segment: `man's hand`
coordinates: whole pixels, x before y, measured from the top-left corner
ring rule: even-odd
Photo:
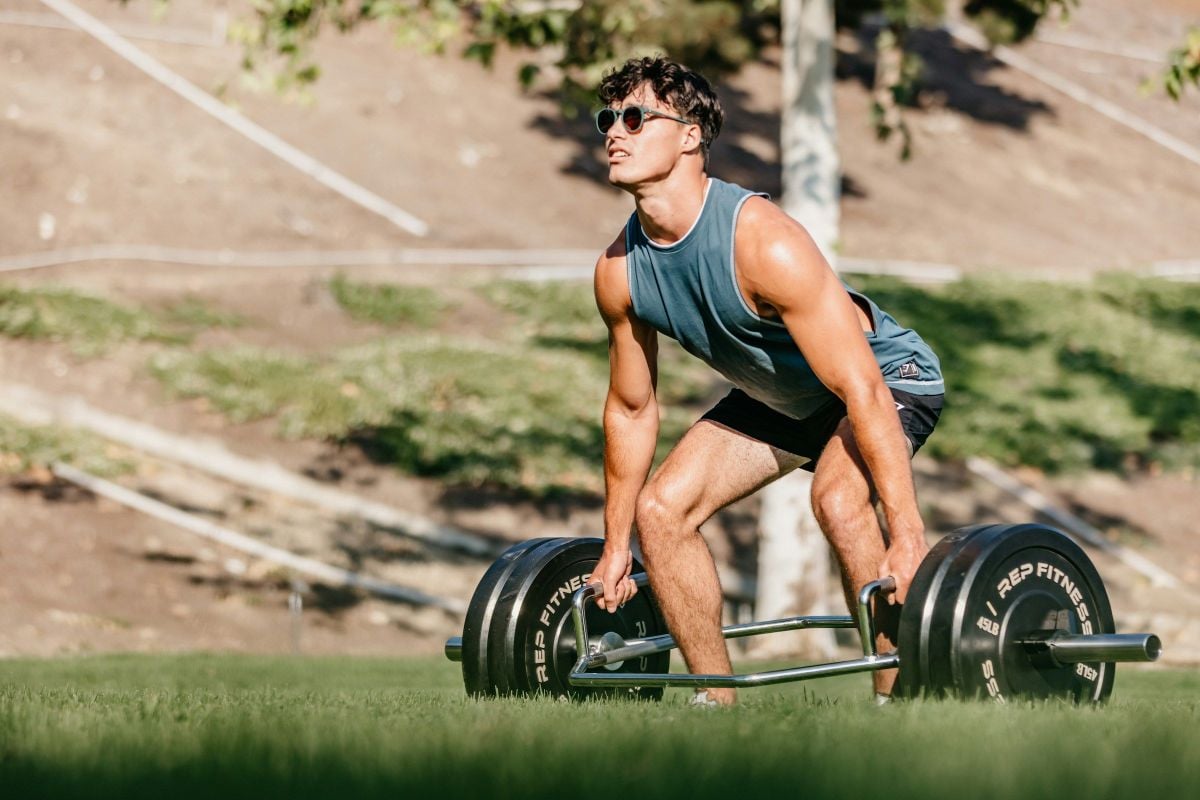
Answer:
[[[879,578],[893,577],[896,582],[896,591],[886,597],[889,604],[903,604],[916,571],[929,549],[923,537],[895,541],[886,552],[879,569]]]
[[[597,606],[611,613],[637,594],[637,585],[630,578],[632,566],[632,552],[628,549],[611,549],[605,548],[589,579],[589,583],[600,583],[603,587],[603,597],[597,597]]]

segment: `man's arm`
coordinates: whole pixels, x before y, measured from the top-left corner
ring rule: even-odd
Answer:
[[[610,382],[603,413],[605,487],[605,544],[603,554],[592,575],[604,585],[604,597],[597,603],[611,612],[636,594],[637,588],[629,578],[632,562],[630,543],[637,498],[651,467],[658,436],[659,416],[655,391],[657,378],[657,336],[655,330],[633,316],[627,276],[623,236],[620,236],[598,260],[595,275],[595,292],[598,307],[608,329],[609,340]]]
[[[866,338],[855,307],[841,283],[803,227],[762,198],[750,198],[744,207],[737,226],[737,265],[742,285],[762,310],[777,313],[819,379],[844,402],[855,439],[876,487],[890,531],[890,544],[879,575],[893,575],[897,581],[896,602],[903,602],[915,571],[928,548],[924,538],[924,525],[917,505],[909,454],[895,405]]]

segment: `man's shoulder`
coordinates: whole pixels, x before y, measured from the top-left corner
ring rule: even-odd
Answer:
[[[623,230],[599,256],[595,265],[594,280],[595,295],[602,314],[607,320],[622,313],[631,305],[626,269],[627,258],[625,234]]]
[[[752,226],[767,223],[772,223],[791,219],[765,195],[758,193],[752,193],[743,201],[738,218],[739,226],[744,224]]]
[[[745,200],[737,217],[736,224],[736,235],[739,243],[748,244],[774,242],[802,232],[803,226],[764,196],[752,195]]]
[[[828,268],[808,232],[802,224],[764,197],[751,197],[744,204],[736,224],[735,255],[739,276],[769,284],[779,282],[784,276],[817,271]]]
[[[627,255],[626,231],[624,227],[622,230],[598,256],[596,267],[598,274],[601,270],[610,271],[614,265],[619,265],[623,268]]]

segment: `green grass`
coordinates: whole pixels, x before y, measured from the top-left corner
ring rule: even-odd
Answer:
[[[1200,467],[1200,299],[1200,285],[1109,275],[1089,284],[1058,284],[974,279],[931,290],[882,279],[852,280],[903,324],[918,330],[940,355],[947,382],[946,409],[927,450],[937,456],[987,455],[1009,465],[1024,464],[1055,472],[1094,468],[1112,470],[1158,462],[1175,469]]]
[[[179,341],[179,337],[152,314],[141,309],[129,307],[67,288],[22,289],[0,284],[0,336],[15,338],[44,339],[72,342],[80,353],[89,355],[98,354],[117,342],[132,340]]]
[[[436,289],[418,286],[400,286],[388,284],[374,284],[352,281],[339,274],[329,282],[330,291],[337,303],[354,319],[391,326],[406,326],[429,327],[435,324],[441,315],[450,305]]]
[[[135,306],[113,302],[105,298],[62,287],[46,287],[26,289],[0,284],[0,337],[69,342],[76,354],[84,356],[101,356],[115,344],[130,341],[154,342],[162,344],[185,344],[198,330],[215,327],[240,327],[245,321],[236,315],[213,309],[197,298],[186,298],[157,312]]]
[[[512,314],[517,328],[527,337],[548,345],[600,348],[593,355],[606,355],[606,340],[590,284],[575,282],[555,282],[496,281],[478,286],[478,292],[494,305]]]
[[[567,353],[502,344],[469,343],[433,335],[384,340],[343,351],[323,362],[286,357],[274,353],[243,349],[192,354],[179,351],[158,355],[151,363],[152,372],[172,391],[182,396],[203,396],[236,421],[277,414],[283,436],[328,437],[358,443],[370,456],[413,473],[472,483],[494,483],[536,491],[599,489],[593,458],[602,448],[598,420],[604,390],[603,375]]]
[[[357,445],[373,458],[413,474],[434,477],[455,483],[500,486],[542,496],[566,493],[595,493],[601,489],[602,433],[600,419],[607,383],[607,339],[587,286],[501,282],[483,286],[479,293],[513,318],[510,326],[469,336],[412,332],[341,350],[322,358],[301,358],[263,349],[235,348],[193,353],[175,349],[155,355],[149,370],[177,397],[203,397],[236,422],[277,416],[282,436],[328,438]],[[662,440],[664,452],[697,416],[697,400],[712,390],[708,371],[677,348],[664,347],[662,394],[667,407]]]
[[[477,293],[509,318],[505,324],[474,334],[406,334],[308,361],[265,351],[232,350],[167,354],[155,360],[153,371],[175,394],[206,397],[235,420],[278,415],[284,435],[328,437],[361,445],[370,454],[405,471],[458,483],[488,483],[533,492],[595,492],[600,488],[601,410],[607,378],[606,338],[588,284],[497,282],[477,286]],[[1177,469],[1200,466],[1200,389],[1193,366],[1200,361],[1200,286],[1112,276],[1087,285],[971,280],[932,290],[878,278],[854,281],[904,324],[916,328],[940,354],[948,384],[947,408],[927,451],[938,457],[989,456],[1009,465],[1025,464],[1051,471],[1140,467],[1155,461]],[[660,457],[713,398],[718,386],[708,369],[663,338],[659,386],[664,415]],[[408,290],[343,283],[365,308],[441,308],[443,303],[420,292],[419,303],[398,300]]]
[[[176,302],[170,303],[162,310],[160,317],[169,324],[191,332],[213,328],[224,328],[233,329],[245,327],[248,323],[247,319],[242,315],[216,308],[196,297],[186,297]]]
[[[217,409],[236,422],[244,422],[276,413],[293,401],[310,405],[319,405],[327,394],[336,395],[338,386],[328,386],[328,381],[313,372],[313,366],[306,358],[250,347],[234,347],[193,353],[183,350],[168,350],[154,354],[150,361],[150,372],[162,381],[174,394],[190,397],[204,396]]]
[[[1200,673],[1134,670],[1121,674],[1113,701],[1099,709],[1050,704],[912,702],[877,710],[868,702],[865,676],[742,692],[743,706],[731,711],[686,708],[684,691],[671,690],[662,704],[560,703],[538,699],[474,700],[464,697],[455,665],[437,660],[303,659],[205,656],[111,656],[64,660],[0,662],[0,783],[11,796],[237,797],[561,797],[585,791],[644,797],[865,797],[881,793],[900,798],[1116,798],[1134,796],[1191,797],[1200,789]]]
[[[121,456],[115,448],[88,434],[56,427],[27,425],[0,413],[0,476],[18,474],[35,466],[44,466],[59,461],[70,463],[83,470],[108,477],[128,472],[133,464]]]

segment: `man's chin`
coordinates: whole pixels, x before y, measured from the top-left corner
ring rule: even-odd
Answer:
[[[629,175],[624,172],[621,165],[611,165],[608,172],[608,180],[610,184],[616,187],[627,191],[636,186],[636,181],[631,180]]]

